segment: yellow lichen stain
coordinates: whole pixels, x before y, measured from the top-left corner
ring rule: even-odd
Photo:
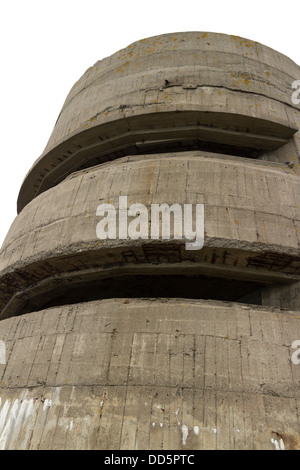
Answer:
[[[237,219],[234,219],[234,223],[237,224],[239,223]]]
[[[109,113],[110,112],[105,112],[104,114],[106,117]]]
[[[128,67],[130,63],[130,61],[126,61],[126,62],[117,68],[116,67],[115,72],[123,73],[125,71],[124,68],[124,67]]]
[[[71,207],[71,204],[68,204],[67,206],[68,208]]]
[[[229,35],[231,36],[229,37],[237,43],[239,44],[236,44],[237,47],[245,45],[247,47],[252,47],[256,44],[258,44],[257,42],[248,40],[234,35]]]
[[[148,54],[152,53],[154,49],[153,47],[149,47],[143,51],[147,54]]]
[[[269,78],[270,74],[270,71],[266,70],[268,71],[265,71],[265,73]]]
[[[206,38],[207,36],[208,38],[208,33],[203,33],[202,35],[202,39]]]
[[[232,73],[232,75],[236,80],[233,81],[233,86],[237,86],[241,81],[243,81],[245,85],[249,85],[254,78],[254,76],[255,75],[238,72],[236,75],[236,73]]]

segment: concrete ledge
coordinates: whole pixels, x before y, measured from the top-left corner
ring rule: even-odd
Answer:
[[[174,112],[157,112],[153,114],[144,114],[103,124],[94,125],[90,130],[79,131],[44,155],[33,167],[26,177],[19,194],[17,206],[19,212],[35,197],[57,184],[78,169],[94,166],[126,155],[164,152],[176,146],[180,149],[209,145],[217,151],[219,143],[228,153],[236,151],[242,154],[251,154],[251,149],[269,151],[275,150],[287,144],[298,128],[280,124],[275,121],[269,121],[250,116],[226,113],[213,113],[206,111],[182,111],[178,109]]]
[[[232,278],[251,279],[266,282],[289,282],[298,280],[300,259],[299,254],[299,178],[292,169],[282,164],[222,156],[203,152],[185,152],[139,157],[130,157],[79,172],[34,199],[16,218],[6,238],[1,251],[0,278],[0,307],[4,316],[18,313],[20,305],[37,295],[54,292],[58,283],[68,285],[73,282],[131,273],[164,273],[164,263],[169,264],[169,273],[177,269],[186,274],[204,274]],[[143,203],[148,209],[152,203],[183,204],[203,203],[205,207],[205,247],[198,252],[185,250],[184,240],[157,241],[150,240],[98,240],[96,233],[96,226],[100,219],[95,215],[98,204],[110,202],[118,209],[119,195],[128,195],[128,204]]]
[[[37,195],[55,185],[69,174],[83,166],[91,166],[111,158],[117,158],[129,154],[159,151],[159,146],[172,144],[180,146],[187,141],[218,143],[270,151],[286,144],[288,139],[299,129],[300,115],[299,108],[291,102],[292,84],[300,75],[300,67],[285,56],[263,45],[238,37],[211,33],[190,32],[163,35],[139,41],[90,67],[74,86],[66,99],[46,148],[29,172],[22,186],[18,201],[19,212]]]

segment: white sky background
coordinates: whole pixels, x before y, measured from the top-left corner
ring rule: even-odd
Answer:
[[[299,20],[300,0],[290,0],[286,2],[277,2],[266,0],[251,0],[247,2],[224,0],[139,0],[116,1],[102,0],[2,0],[0,8],[0,46],[1,50],[0,79],[1,110],[0,117],[1,141],[0,199],[1,216],[0,223],[0,246],[16,214],[16,203],[20,187],[25,176],[46,145],[65,99],[72,86],[91,65],[138,40],[159,34],[190,31],[205,31],[236,35],[262,43],[288,56],[300,65]]]

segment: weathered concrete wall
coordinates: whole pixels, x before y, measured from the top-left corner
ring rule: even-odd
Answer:
[[[299,128],[300,114],[299,108],[292,103],[292,84],[300,75],[300,67],[285,56],[261,44],[241,38],[220,34],[191,32],[163,35],[139,41],[94,65],[76,83],[67,97],[47,146],[28,174],[20,191],[18,206],[20,210],[34,197],[57,183],[64,176],[84,165],[92,165],[109,160],[108,155],[116,157],[138,153],[142,154],[146,149],[167,139],[176,141],[190,138],[260,148],[276,152],[269,157],[297,164],[300,146],[298,133],[289,140]],[[274,149],[283,146],[279,152]]]
[[[20,297],[20,304],[46,290],[57,290],[58,275],[61,282],[68,282],[93,275],[103,278],[110,277],[113,271],[127,273],[137,271],[159,273],[166,261],[164,253],[169,244],[172,254],[168,267],[186,274],[213,271],[215,275],[228,276],[229,270],[233,278],[285,282],[299,279],[300,189],[299,178],[292,169],[283,164],[200,152],[186,152],[169,154],[128,157],[72,175],[64,181],[31,201],[15,219],[2,247],[0,266],[0,305],[6,317],[16,308],[11,296]],[[110,202],[118,207],[118,195],[128,195],[128,204],[141,203],[150,208],[151,203],[203,203],[205,207],[205,249],[198,251],[186,251],[183,243],[179,242],[174,247],[174,240],[164,241],[160,247],[157,241],[153,250],[148,253],[150,245],[144,240],[98,240],[95,228],[100,218],[95,215],[98,204]],[[156,252],[158,262],[153,267],[153,257]]]
[[[300,342],[299,282],[300,108],[292,102],[293,82],[300,78],[300,68],[288,58],[271,49],[247,39],[211,33],[190,32],[164,35],[140,41],[93,65],[70,90],[45,150],[26,176],[18,198],[18,213],[0,251],[0,449],[300,449],[299,404],[300,367],[297,347]],[[128,196],[128,204],[205,204],[205,245],[200,251],[187,251],[183,240],[98,240],[96,207],[103,202],[118,205],[119,195]],[[150,295],[154,283],[160,284],[159,295]]]
[[[277,306],[279,305],[285,308],[291,309],[296,311],[300,311],[300,282],[295,282],[287,286],[288,285],[284,285],[276,284],[271,286],[264,289],[263,294],[263,304],[273,306]]]
[[[8,360],[6,365],[0,365],[0,448],[13,449],[223,449],[275,449],[281,438],[286,449],[299,447],[299,419],[297,411],[299,403],[300,366],[291,362],[293,340],[300,338],[300,314],[261,307],[209,301],[185,301],[181,299],[145,300],[118,299],[79,304],[37,312],[1,321],[0,339],[6,342]]]

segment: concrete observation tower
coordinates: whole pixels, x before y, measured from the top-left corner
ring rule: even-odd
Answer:
[[[300,67],[287,57],[256,42],[234,36],[203,32],[166,34],[141,40],[96,63],[84,73],[68,94],[43,154],[37,159],[23,181],[18,200],[18,213],[3,243],[0,256],[0,449],[298,449],[300,440],[300,366],[296,349],[300,347],[300,105],[295,104],[293,84],[300,79]],[[204,205],[204,246],[198,250],[187,250],[185,237],[165,239],[122,237],[100,239],[95,231],[100,219],[97,207],[105,203],[119,209],[120,196],[127,197],[128,204],[143,204],[149,211],[152,204]]]

